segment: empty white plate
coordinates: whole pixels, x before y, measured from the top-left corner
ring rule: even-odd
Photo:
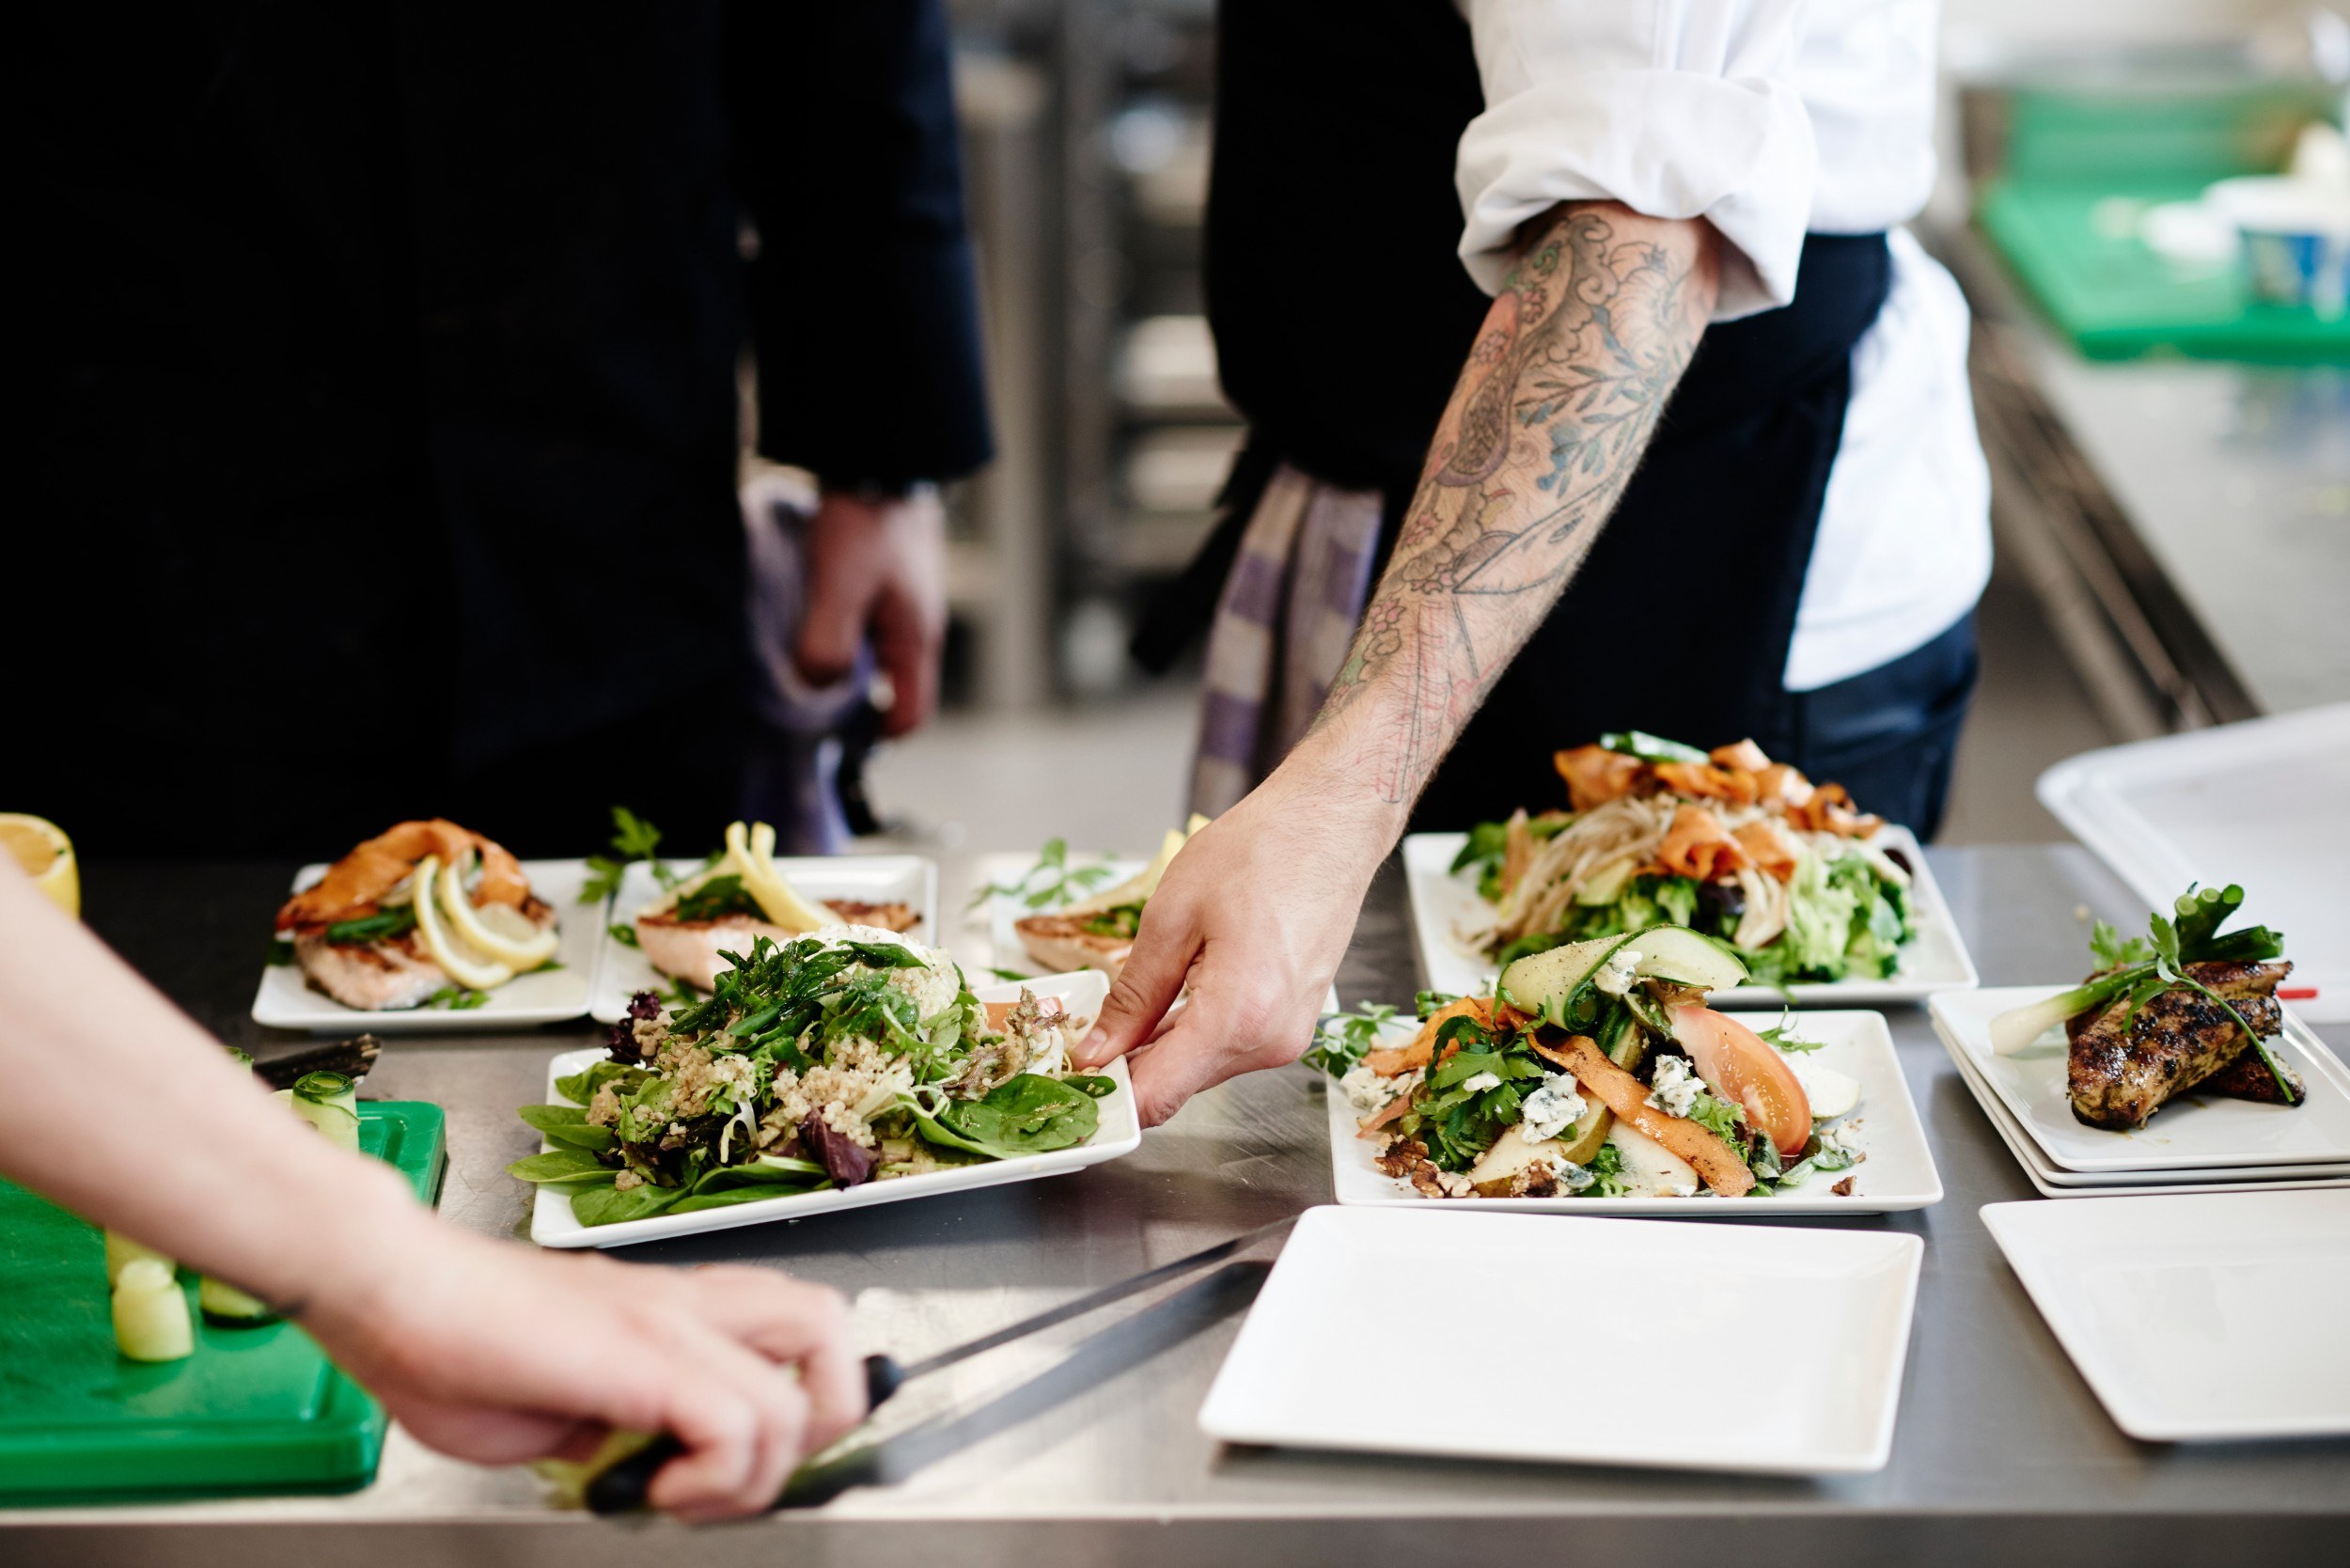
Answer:
[[[464,1009],[424,1007],[400,1011],[366,1011],[349,1008],[309,986],[300,968],[292,963],[265,966],[250,1011],[255,1021],[268,1027],[345,1034],[454,1032],[475,1033],[571,1020],[587,1011],[603,942],[603,903],[582,905],[577,902],[587,872],[580,860],[532,860],[520,863],[535,896],[553,906],[559,925],[558,967],[523,975],[481,996],[480,1005]],[[327,869],[323,863],[302,867],[291,886],[295,892],[315,884]]]
[[[1123,1058],[1102,1069],[1119,1087],[1098,1102],[1100,1123],[1092,1137],[1077,1147],[833,1189],[594,1227],[584,1226],[573,1214],[568,1195],[541,1184],[534,1198],[529,1237],[542,1247],[564,1248],[614,1247],[1054,1176],[1124,1155],[1139,1146],[1141,1130]],[[1072,1015],[1097,1017],[1107,992],[1107,979],[1096,972],[1084,972],[972,988],[979,1001],[1015,1001],[1024,988],[1040,996],[1058,996]],[[580,1072],[607,1054],[600,1047],[557,1054],[549,1063],[545,1104],[571,1105],[555,1090],[556,1079]]]
[[[2013,1056],[2000,1057],[1990,1047],[1989,1020],[2006,1010],[2048,996],[2057,986],[1998,988],[1938,995],[1929,1000],[1932,1015],[1949,1048],[1959,1052],[2055,1166],[2088,1174],[2127,1170],[2188,1172],[2210,1168],[2350,1164],[2350,1072],[2287,1010],[2281,1034],[2272,1044],[2306,1084],[2307,1102],[2297,1107],[2194,1095],[2158,1109],[2143,1128],[2123,1132],[2090,1126],[2074,1118],[2067,1088],[2068,1050],[2060,1031]]]
[[[832,857],[781,857],[774,863],[792,887],[812,901],[845,900],[872,903],[905,903],[914,907],[922,918],[906,935],[934,948],[942,943],[936,915],[936,866],[929,858],[911,855],[852,855]],[[648,863],[631,864],[603,920],[602,961],[588,1011],[598,1022],[613,1023],[624,1015],[634,995],[642,991],[666,992],[673,983],[658,972],[639,949],[608,934],[611,927],[631,925],[636,913],[655,900],[660,890]],[[682,877],[701,870],[701,860],[666,861],[669,870]]]
[[[1459,1457],[1784,1474],[1866,1473],[1883,1468],[1889,1453],[1923,1248],[1911,1233],[1693,1225],[1481,1212],[1322,1207],[1302,1215],[1213,1386],[1198,1419],[1207,1435],[1230,1442]],[[1696,1419],[1684,1400],[1612,1392],[1591,1377],[1593,1350],[1559,1337],[1561,1326],[1611,1303],[1638,1318],[1632,1346],[1657,1355],[1752,1342],[1760,1303],[1800,1304],[1768,1315],[1771,1353],[1739,1358],[1736,1419]],[[1432,1326],[1457,1324],[1473,1302],[1475,1329],[1429,1397],[1404,1397]],[[1543,1372],[1478,1367],[1479,1348],[1507,1345],[1512,1325]]]
[[[1860,1101],[1843,1123],[1866,1157],[1849,1171],[1821,1175],[1766,1197],[1722,1199],[1708,1197],[1429,1199],[1405,1182],[1378,1170],[1373,1142],[1358,1137],[1359,1118],[1334,1083],[1327,1090],[1334,1189],[1340,1205],[1514,1211],[1573,1215],[1635,1215],[1711,1219],[1794,1215],[1862,1214],[1919,1209],[1939,1201],[1944,1194],[1933,1155],[1882,1014],[1857,1010],[1805,1012],[1791,1015],[1791,1036],[1821,1043],[1821,1049],[1799,1058],[1855,1077],[1861,1086]],[[1408,1039],[1416,1026],[1399,1019],[1385,1034],[1392,1042]],[[1831,1190],[1849,1175],[1856,1190],[1846,1197]]]
[[[1944,1043],[1963,1081],[2029,1180],[2044,1198],[2080,1198],[2288,1190],[2333,1186],[2350,1188],[2350,1166],[2322,1165],[2203,1168],[2187,1171],[2123,1171],[2091,1174],[2066,1171],[2049,1163],[1992,1090],[1977,1075],[1966,1057],[1944,1036]]]
[[[2123,1433],[2152,1442],[2350,1435],[2350,1335],[2312,1326],[2312,1317],[2350,1298],[2350,1191],[2142,1197],[2096,1204],[2002,1203],[1982,1207],[1981,1216],[2066,1353]]]
[[[1713,1006],[1779,1008],[1791,993],[1798,1001],[1828,1006],[1920,1000],[1935,991],[1977,985],[1979,977],[1920,847],[1909,830],[1888,823],[1877,839],[1887,849],[1898,851],[1913,870],[1913,936],[1902,951],[1899,971],[1889,979],[1850,979],[1837,982],[1798,984],[1788,988],[1745,986],[1715,995]],[[1488,992],[1498,971],[1489,959],[1460,938],[1459,932],[1491,921],[1492,908],[1479,894],[1474,872],[1449,870],[1467,839],[1463,833],[1425,833],[1407,836],[1402,842],[1403,864],[1418,959],[1427,987],[1454,996]]]

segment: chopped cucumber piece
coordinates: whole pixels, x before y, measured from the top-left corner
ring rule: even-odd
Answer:
[[[199,1279],[198,1305],[207,1322],[222,1327],[259,1326],[277,1321],[278,1315],[263,1301],[225,1281],[208,1275]]]
[[[1665,924],[1643,931],[1630,938],[1640,956],[1632,966],[1637,975],[1709,991],[1732,989],[1747,979],[1747,967],[1726,946],[1694,930]]]
[[[166,1255],[108,1227],[104,1232],[106,1273],[110,1288],[118,1282],[125,1266],[140,1259],[154,1260],[168,1272],[176,1270],[176,1262]]]
[[[332,1142],[355,1152],[359,1147],[354,1079],[339,1073],[321,1071],[304,1074],[290,1090],[278,1091],[299,1117],[308,1121]]]
[[[158,1258],[141,1258],[126,1263],[116,1284],[112,1300],[112,1322],[118,1349],[127,1358],[152,1363],[188,1357],[194,1350],[193,1326],[184,1294],[180,1289],[172,1271]]]

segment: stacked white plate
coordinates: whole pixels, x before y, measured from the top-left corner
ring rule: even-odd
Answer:
[[[1966,1083],[2038,1191],[2048,1198],[2263,1191],[2315,1187],[2350,1187],[2350,1070],[2289,1011],[2272,1047],[2307,1088],[2306,1103],[2293,1107],[2188,1094],[2161,1107],[2142,1128],[2123,1132],[2088,1126],[2073,1116],[2067,1090],[2068,1047],[2060,1030],[2013,1056],[2000,1057],[1991,1048],[1989,1023],[1998,1013],[2050,996],[2058,987],[2013,987],[1940,994],[1929,1001],[1935,1027]]]

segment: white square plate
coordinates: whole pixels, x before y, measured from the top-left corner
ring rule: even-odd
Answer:
[[[1006,971],[1022,974],[1039,973],[1041,967],[1029,957],[1019,937],[1015,921],[1031,914],[1051,914],[1051,909],[1030,910],[1022,899],[999,892],[990,898],[987,907],[990,938],[995,965]],[[1074,856],[1078,866],[1100,864],[1107,866],[1109,874],[1097,882],[1094,890],[1104,890],[1141,872],[1149,862],[1139,859],[1114,859],[1104,861],[1089,856]],[[1025,866],[1004,874],[1015,877]]]
[[[616,1247],[1036,1179],[1080,1168],[1128,1154],[1139,1146],[1141,1131],[1123,1058],[1103,1070],[1119,1087],[1098,1102],[1101,1124],[1092,1137],[1075,1148],[860,1184],[852,1188],[785,1196],[682,1215],[666,1215],[591,1228],[576,1220],[568,1195],[540,1186],[534,1197],[530,1238],[542,1247],[564,1248]],[[1058,996],[1072,1015],[1097,1016],[1107,993],[1107,980],[1097,972],[1085,972],[972,988],[979,1001],[1015,1001],[1024,985],[1039,996]],[[550,1060],[546,1104],[569,1105],[555,1090],[556,1079],[577,1073],[606,1056],[599,1047],[563,1053]]]
[[[559,928],[558,968],[524,975],[491,992],[480,1007],[464,1010],[423,1008],[400,1011],[365,1011],[350,1008],[309,987],[300,968],[292,964],[265,966],[250,1011],[255,1021],[267,1027],[348,1034],[368,1031],[379,1033],[480,1032],[575,1019],[587,1011],[603,938],[602,910],[576,902],[588,871],[580,860],[535,860],[521,862],[534,895],[555,907]],[[313,863],[299,870],[291,887],[297,892],[318,881],[327,867]]]
[[[2045,997],[2060,987],[1998,988],[1935,996],[1929,1004],[1937,1030],[1994,1092],[2052,1164],[2076,1172],[2161,1171],[2350,1164],[2350,1073],[2288,1009],[2274,1048],[2303,1079],[2309,1094],[2304,1105],[2288,1106],[2192,1096],[2158,1110],[2143,1128],[2125,1132],[2087,1126],[2073,1116],[2067,1088],[2068,1049],[2060,1031],[2013,1056],[1999,1057],[1990,1047],[1989,1020],[2006,1010]]]
[[[2066,1353],[2123,1432],[2148,1442],[2350,1435],[2350,1335],[2295,1326],[2350,1297],[2350,1191],[2148,1197],[2092,1205],[2020,1202],[1986,1205],[1980,1215]]]
[[[874,903],[902,902],[913,906],[921,917],[906,936],[933,947],[939,946],[935,862],[915,855],[863,855],[855,856],[779,858],[774,863],[792,887],[812,901],[838,899]],[[636,912],[654,901],[660,890],[649,865],[638,861],[628,868],[617,895],[599,923],[603,954],[588,1011],[597,1021],[610,1024],[624,1016],[634,996],[642,991],[667,991],[672,982],[657,971],[640,949],[609,936],[610,925],[632,923]],[[666,865],[681,878],[702,869],[700,860],[673,860]]]
[[[2204,1168],[2184,1173],[2166,1171],[2126,1171],[2092,1174],[2066,1171],[2049,1163],[1989,1087],[1975,1073],[1969,1060],[1944,1037],[1944,1043],[1963,1081],[2035,1189],[2045,1198],[2078,1198],[2291,1190],[2334,1186],[2350,1188],[2350,1166],[2324,1165]]]
[[[1904,1211],[1929,1207],[1944,1196],[1937,1169],[1884,1019],[1874,1011],[1810,1011],[1792,1015],[1791,1035],[1821,1043],[1822,1048],[1805,1058],[1856,1078],[1861,1085],[1860,1101],[1844,1123],[1866,1158],[1847,1172],[1815,1175],[1796,1186],[1765,1198],[1729,1200],[1707,1197],[1429,1199],[1404,1181],[1379,1171],[1373,1144],[1358,1136],[1359,1120],[1334,1083],[1325,1089],[1335,1195],[1341,1205],[1576,1215],[1631,1215],[1716,1219],[1795,1215],[1844,1215]],[[1840,1197],[1830,1189],[1846,1176],[1855,1177],[1855,1193]],[[1395,1040],[1408,1039],[1412,1028],[1401,1020],[1389,1031]]]
[[[1650,1223],[1633,1220],[1319,1207],[1302,1215],[1199,1412],[1202,1431],[1224,1441],[1350,1450],[1798,1475],[1876,1472],[1889,1456],[1922,1250],[1911,1233]],[[1466,1302],[1487,1338],[1517,1328],[1530,1352],[1557,1358],[1556,1328],[1586,1303],[1638,1301],[1642,1345],[1720,1346],[1751,1341],[1759,1302],[1801,1304],[1769,1315],[1770,1355],[1741,1358],[1736,1420],[1693,1419],[1684,1401],[1611,1394],[1571,1374],[1556,1398],[1510,1374],[1448,1376],[1441,1397],[1399,1398],[1409,1360],[1398,1344],[1418,1342],[1428,1325],[1459,1323]]]
[[[1899,851],[1913,870],[1912,910],[1915,932],[1902,951],[1899,972],[1889,980],[1856,979],[1780,988],[1746,986],[1714,995],[1712,1005],[1722,1007],[1780,1007],[1790,994],[1800,1003],[1832,1006],[1920,1000],[1935,991],[1976,986],[1979,977],[1919,844],[1906,829],[1889,823],[1878,836],[1883,847]],[[1405,836],[1402,847],[1418,954],[1424,981],[1430,989],[1458,996],[1488,992],[1498,971],[1487,958],[1459,937],[1458,931],[1489,919],[1491,908],[1478,893],[1474,872],[1449,870],[1466,840],[1465,833],[1423,833]]]

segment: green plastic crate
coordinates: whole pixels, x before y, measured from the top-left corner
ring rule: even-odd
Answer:
[[[195,1356],[174,1363],[142,1364],[120,1357],[114,1343],[101,1231],[28,1192],[0,1182],[0,1505],[22,1506],[230,1494],[347,1491],[366,1484],[375,1474],[386,1421],[377,1403],[330,1363],[306,1334],[290,1324],[219,1329],[197,1318]],[[437,1196],[445,1152],[445,1117],[439,1106],[420,1102],[362,1102],[360,1146],[403,1171],[428,1204]],[[182,1278],[193,1313],[196,1279]]]

